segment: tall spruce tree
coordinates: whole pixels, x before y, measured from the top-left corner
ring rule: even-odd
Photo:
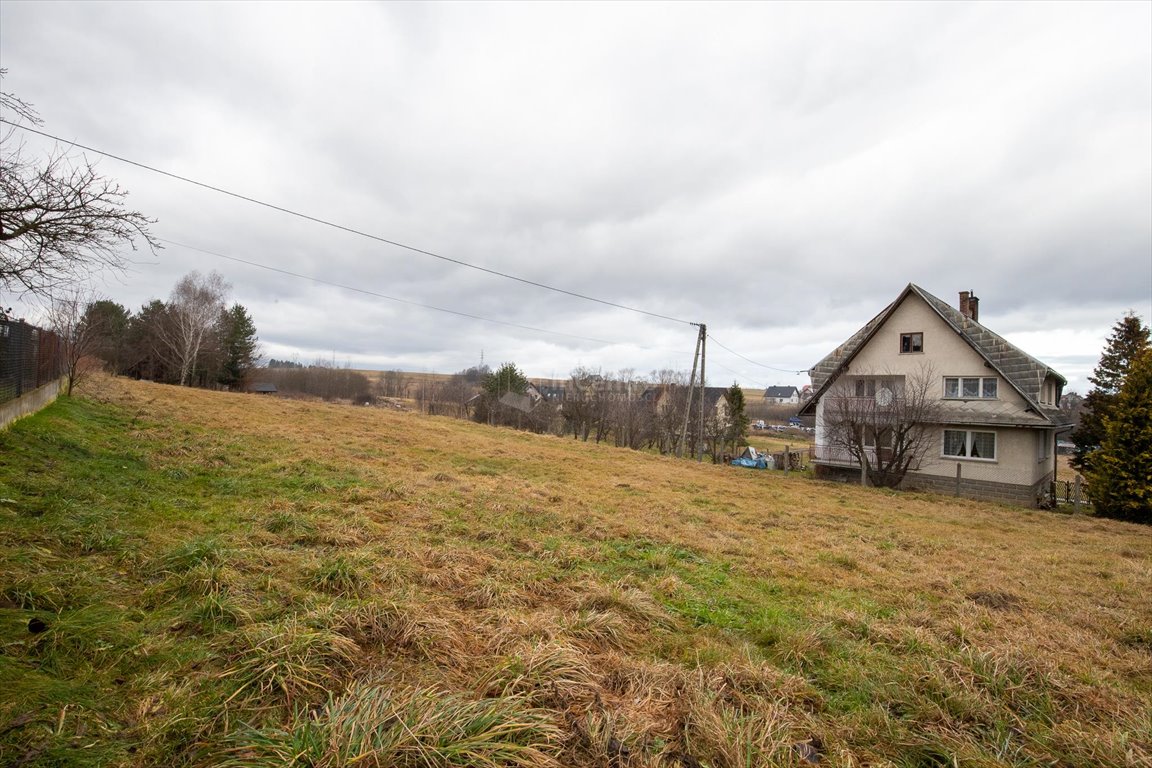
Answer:
[[[1105,419],[1105,433],[1100,449],[1092,454],[1088,475],[1090,494],[1096,513],[1103,516],[1152,525],[1152,349],[1146,349],[1132,363],[1128,374]]]
[[[1103,442],[1105,435],[1105,421],[1134,361],[1149,347],[1150,331],[1137,315],[1130,311],[1117,322],[1093,375],[1088,380],[1095,386],[1084,399],[1080,424],[1071,436],[1076,445],[1075,453],[1070,463],[1081,472],[1086,472],[1090,467],[1092,454]]]
[[[84,324],[97,329],[97,339],[94,345],[93,354],[105,362],[113,374],[120,374],[127,358],[126,348],[131,317],[131,312],[121,305],[111,300],[101,299],[91,303],[85,308]]]
[[[734,381],[730,388],[724,393],[727,409],[727,416],[726,441],[734,452],[740,440],[747,435],[749,421],[746,411],[746,406],[744,394],[740,386]]]
[[[249,371],[256,366],[258,354],[258,339],[254,322],[245,308],[238,303],[221,313],[220,324],[221,363],[218,379],[219,383],[232,388],[242,385]]]

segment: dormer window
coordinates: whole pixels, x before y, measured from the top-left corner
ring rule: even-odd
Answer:
[[[919,353],[923,351],[923,332],[916,332],[914,333],[902,333],[900,337],[900,353]]]

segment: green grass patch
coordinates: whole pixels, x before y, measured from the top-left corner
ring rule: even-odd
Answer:
[[[110,381],[110,402],[66,399],[0,433],[0,687],[0,765],[268,765],[709,766],[795,766],[804,754],[829,765],[1118,766],[1150,761],[1152,678],[1147,675],[1151,548],[1140,531],[1115,523],[1013,511],[969,502],[806,482],[801,477],[747,473],[439,419]]]

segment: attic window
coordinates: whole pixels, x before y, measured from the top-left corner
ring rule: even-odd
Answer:
[[[918,353],[923,351],[923,332],[917,332],[915,333],[902,333],[900,339],[900,353]]]

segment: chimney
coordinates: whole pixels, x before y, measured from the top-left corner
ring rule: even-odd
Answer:
[[[976,322],[979,322],[979,299],[970,291],[961,291],[959,294],[959,310],[962,315]]]

